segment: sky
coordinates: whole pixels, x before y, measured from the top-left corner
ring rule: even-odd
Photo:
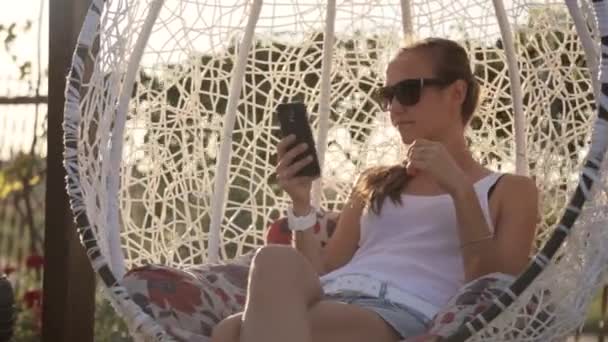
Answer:
[[[48,0],[20,0],[11,2],[10,10],[0,11],[0,24],[6,26],[12,23],[16,23],[18,28],[24,27],[29,19],[32,23],[32,28],[27,32],[18,34],[17,38],[10,49],[16,55],[18,63],[32,60],[32,75],[29,79],[30,83],[35,86],[38,72],[37,61],[38,51],[40,51],[40,62],[42,73],[46,72],[48,61]],[[29,149],[34,131],[35,106],[31,105],[10,106],[2,105],[0,109],[0,160],[7,159],[11,150]],[[27,82],[19,81],[19,71],[1,42],[0,47],[0,96],[20,96],[34,94]],[[43,76],[41,84],[41,94],[46,95],[47,89],[46,77]],[[39,109],[39,116],[43,116],[46,111],[46,106],[42,105]],[[44,122],[39,119],[38,131],[42,130]],[[45,150],[45,145],[40,143],[39,147],[41,152]],[[42,23],[38,20],[42,8]],[[38,45],[38,34],[42,44]],[[16,32],[23,32],[19,28]],[[6,2],[11,0],[2,0]]]
[[[13,45],[12,49],[20,61],[36,59],[38,48],[37,38],[38,34],[38,29],[41,28],[40,60],[44,70],[48,62],[48,0],[20,0],[18,1],[11,1],[10,11],[0,11],[0,24],[6,25],[13,22],[17,23],[18,27],[23,27],[28,19],[32,22],[33,26],[28,32],[19,34]],[[17,78],[19,74],[14,64],[5,50],[3,44],[0,48],[0,82],[4,82],[7,77],[13,78]],[[41,6],[43,11],[42,16],[42,23],[38,24]],[[7,95],[5,87],[2,85],[1,91],[3,96]],[[9,95],[18,95],[18,91],[13,90]]]

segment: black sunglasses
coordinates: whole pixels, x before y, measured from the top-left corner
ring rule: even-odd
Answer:
[[[423,88],[427,86],[435,86],[444,87],[454,82],[453,80],[449,80],[434,78],[417,78],[415,79],[405,79],[391,86],[384,86],[378,89],[376,95],[377,100],[379,103],[382,110],[387,111],[390,109],[393,99],[396,98],[402,106],[413,106],[419,102]]]

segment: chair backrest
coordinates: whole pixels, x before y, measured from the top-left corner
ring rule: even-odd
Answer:
[[[89,167],[87,193],[104,193],[102,200],[89,199],[89,205],[96,206],[98,226],[109,226],[103,221],[110,217],[121,230],[119,238],[111,230],[100,248],[110,256],[113,244],[120,243],[127,266],[149,262],[185,266],[199,263],[214,257],[231,258],[263,244],[264,229],[289,205],[286,196],[277,189],[274,173],[278,137],[274,107],[283,101],[300,100],[307,104],[323,167],[323,179],[314,189],[315,203],[331,211],[339,211],[357,173],[374,164],[395,162],[405,153],[397,133],[373,98],[374,89],[383,82],[385,65],[403,39],[400,2],[335,8],[333,33],[325,21],[332,19],[331,7],[322,7],[314,18],[304,8],[280,9],[307,29],[290,32],[280,27],[270,13],[279,3],[264,2],[248,48],[237,53],[236,39],[227,39],[229,32],[241,38],[251,26],[231,23],[221,14],[209,23],[184,21],[172,12],[160,12],[135,75],[132,101],[125,110],[123,164],[102,165],[111,155],[109,136],[100,131],[96,139],[83,139]],[[594,110],[592,74],[584,48],[573,29],[566,6],[523,1],[494,10],[491,2],[471,3],[464,1],[453,1],[448,9],[410,2],[412,31],[417,38],[433,35],[455,38],[466,48],[482,90],[482,100],[468,132],[472,150],[481,162],[500,171],[525,173],[528,168],[542,191],[541,205],[543,217],[537,245],[547,238],[546,229],[556,221],[576,183],[575,179],[588,141]],[[113,120],[99,112],[115,107],[93,105],[100,96],[119,101],[123,79],[136,41],[106,38],[100,54],[117,54],[121,57],[98,59],[97,76],[93,78],[81,105],[90,128],[111,129]],[[182,39],[163,39],[171,32],[195,30],[214,42],[215,46],[182,44]],[[183,3],[179,13],[214,13],[213,5]],[[126,3],[111,2],[117,12],[133,18],[147,14]],[[118,25],[124,17],[110,13],[102,19],[102,29]],[[512,24],[511,37],[500,31],[499,21],[503,19]],[[245,17],[250,9],[242,3],[231,10]],[[140,37],[136,27],[126,27],[122,35]],[[585,7],[577,13],[594,29]],[[113,206],[113,196],[120,196],[120,208]],[[233,88],[242,79],[240,93]],[[111,186],[106,192],[94,190]],[[120,166],[120,173],[110,171]]]

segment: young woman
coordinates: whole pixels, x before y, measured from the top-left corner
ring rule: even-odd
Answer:
[[[294,158],[308,149],[305,145],[287,149],[295,138],[289,135],[278,144],[277,177],[282,188],[290,195],[293,205],[289,212],[290,228],[295,230],[295,248],[287,246],[266,246],[257,251],[249,277],[248,296],[244,312],[225,318],[213,331],[212,342],[326,342],[391,342],[423,333],[434,314],[467,282],[490,273],[516,275],[526,267],[533,242],[537,218],[537,190],[533,181],[527,177],[496,173],[480,165],[473,157],[466,144],[465,130],[477,106],[479,89],[470,68],[468,56],[462,47],[450,40],[431,38],[401,49],[388,66],[386,73],[386,85],[379,91],[384,109],[390,112],[392,122],[409,148],[407,158],[400,165],[372,167],[361,174],[343,208],[335,232],[323,250],[310,230],[315,221],[310,204],[311,179],[292,176],[311,159],[292,163]]]

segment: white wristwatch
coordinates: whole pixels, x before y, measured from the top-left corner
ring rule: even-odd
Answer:
[[[315,225],[317,217],[315,208],[311,207],[310,211],[307,215],[303,216],[296,216],[293,211],[292,207],[287,208],[288,228],[293,231],[303,231]]]

